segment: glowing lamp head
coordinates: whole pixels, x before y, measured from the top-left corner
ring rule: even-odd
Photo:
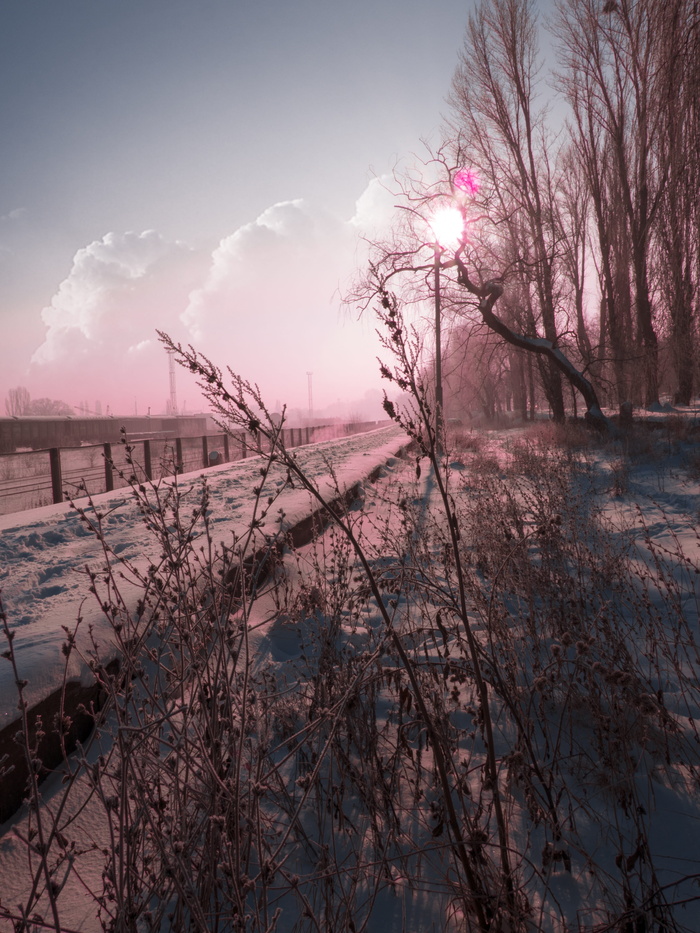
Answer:
[[[455,174],[454,179],[454,186],[460,191],[466,194],[473,195],[477,193],[480,187],[480,181],[477,172],[471,169],[462,169]]]
[[[462,239],[464,232],[464,218],[460,210],[455,207],[448,207],[440,210],[434,214],[430,222],[430,226],[437,243],[444,248],[456,248]]]

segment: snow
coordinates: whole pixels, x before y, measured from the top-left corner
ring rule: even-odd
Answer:
[[[20,676],[28,681],[25,698],[31,706],[61,687],[64,677],[91,684],[92,671],[73,653],[66,671],[61,650],[66,634],[62,626],[73,628],[79,614],[92,625],[98,641],[105,647],[111,640],[111,631],[89,591],[85,565],[97,568],[105,561],[98,540],[67,502],[0,517],[0,592],[11,630],[15,631],[14,645]],[[327,463],[332,463],[340,488],[350,488],[407,443],[404,433],[393,427],[295,449],[300,466],[327,491],[333,493]],[[206,479],[210,492],[211,523],[222,540],[245,528],[254,502],[250,491],[259,478],[260,458],[255,457],[178,477],[179,486],[195,493],[202,479]],[[105,534],[114,553],[145,567],[155,557],[153,541],[126,489],[94,496],[93,507],[102,513]],[[0,661],[0,731],[18,717],[14,677],[9,664]],[[279,504],[284,507],[289,527],[309,513],[309,494],[301,489],[285,492]],[[270,477],[271,484],[281,484],[284,474],[280,467]],[[76,501],[91,514],[86,499]],[[81,637],[87,637],[87,623],[81,627]]]
[[[688,899],[667,929],[700,931],[700,909],[694,876],[698,866],[697,828],[700,824],[700,800],[693,780],[700,772],[700,754],[692,734],[700,715],[697,671],[700,547],[700,456],[693,440],[673,438],[670,427],[666,439],[578,451],[574,460],[571,514],[591,515],[604,532],[598,542],[610,551],[592,555],[596,573],[615,579],[614,561],[621,554],[638,570],[639,591],[607,591],[601,612],[613,614],[623,636],[619,651],[642,649],[636,661],[643,666],[644,639],[656,625],[670,629],[669,642],[649,645],[648,684],[664,691],[665,710],[676,722],[677,746],[670,741],[671,758],[664,762],[664,739],[645,738],[627,772],[629,801],[620,804],[615,760],[607,765],[591,741],[590,723],[576,711],[578,681],[567,672],[594,668],[595,630],[587,647],[538,631],[518,645],[513,619],[492,617],[518,649],[514,676],[526,691],[534,679],[534,665],[541,663],[546,689],[525,694],[533,709],[533,742],[548,732],[568,755],[555,762],[544,749],[539,763],[561,786],[564,837],[553,846],[544,821],[530,819],[528,808],[537,804],[537,782],[513,767],[513,726],[502,709],[496,719],[495,739],[506,782],[509,830],[521,873],[544,879],[531,903],[534,930],[575,931],[633,928],[634,918],[609,913],[616,895],[603,905],[598,899],[607,886],[614,893],[620,859],[628,867],[631,896],[645,895],[635,887],[645,870],[654,871],[668,901]],[[62,684],[60,624],[71,624],[88,590],[79,568],[103,560],[97,541],[67,507],[54,507],[16,520],[0,519],[5,598],[23,675],[37,696]],[[331,459],[342,489],[365,477],[376,463],[389,463],[382,483],[364,483],[364,514],[358,524],[375,572],[393,564],[379,549],[382,541],[400,534],[395,510],[391,524],[382,525],[382,510],[399,488],[416,516],[416,554],[429,553],[440,510],[434,478],[426,467],[417,481],[412,465],[391,460],[406,437],[392,429],[298,451],[300,464],[332,494],[326,457]],[[453,919],[446,920],[450,894],[448,861],[429,806],[440,798],[417,798],[407,808],[414,820],[410,856],[390,862],[392,881],[377,894],[372,928],[465,931],[453,902]],[[456,502],[472,502],[469,540],[500,531],[498,502],[477,497],[533,463],[533,484],[556,484],[557,457],[548,453],[546,433],[533,440],[522,430],[469,435],[474,447],[450,451],[448,477]],[[305,626],[290,625],[269,592],[254,605],[249,621],[253,653],[282,693],[302,692],[326,637],[329,614],[311,610]],[[214,535],[224,540],[251,515],[250,487],[258,480],[259,460],[207,470]],[[123,492],[97,497],[94,507],[103,514],[106,536],[114,551],[144,564],[151,560],[149,538],[130,499]],[[480,800],[483,756],[467,684],[453,686],[458,699],[446,707],[475,801]],[[377,666],[388,675],[397,670],[380,617],[368,609],[361,626],[345,615],[342,625],[343,658],[367,657],[376,637]],[[15,869],[23,857],[24,844],[7,832],[0,840],[0,895],[5,903],[18,903],[27,884]],[[63,926],[88,933],[98,930],[92,899],[68,886],[63,897]],[[323,606],[311,570],[320,556],[335,556],[328,533],[301,553],[295,582],[305,588],[311,605]],[[68,805],[76,814],[76,830],[97,844],[104,835],[104,811],[95,800],[83,809],[81,795],[75,792]],[[426,597],[417,638],[426,663],[464,662],[455,644],[435,643],[424,621],[432,604]],[[477,612],[478,594],[470,594],[470,620],[485,650],[491,648],[491,602],[486,616]],[[310,512],[309,493],[299,490],[283,494],[288,527]],[[353,851],[330,817],[323,818],[338,864],[351,866]],[[378,692],[375,713],[382,736],[392,736],[396,713]],[[315,865],[292,851],[286,868],[324,887]],[[535,516],[521,543],[505,543],[509,561],[520,547],[541,547]],[[89,858],[80,875],[92,892],[103,890],[99,857],[91,868]],[[16,701],[13,681],[0,681],[0,709],[11,719]],[[629,729],[653,727],[653,720],[638,717],[631,705],[623,708]],[[416,589],[398,597],[407,619],[421,597]],[[418,740],[406,721],[403,736],[412,762]],[[510,584],[501,569],[494,577],[484,576],[484,594],[494,579],[504,592]],[[58,799],[60,780],[51,778],[44,792],[48,800]],[[357,801],[345,800],[345,812],[353,819],[364,815]],[[99,626],[99,608],[87,602],[81,612]],[[689,779],[673,756],[682,741]],[[196,496],[199,475],[179,479]],[[432,769],[430,751],[418,744],[426,773]],[[513,497],[530,495],[530,487],[512,482]],[[575,631],[575,606],[561,625]],[[373,849],[370,828],[358,827],[366,836],[366,853]],[[26,832],[26,818],[19,814],[11,826]],[[668,648],[676,651],[669,669],[662,653]],[[680,670],[684,684],[669,679],[669,670]],[[636,832],[643,833],[649,852],[639,848]],[[636,699],[653,705],[657,702],[651,693]],[[280,921],[280,931],[292,929],[288,916]],[[89,677],[89,670],[74,669],[70,676]],[[617,697],[612,686],[600,706]],[[110,638],[107,625],[97,637]],[[283,478],[271,475],[271,488]],[[610,675],[628,674],[622,666]]]

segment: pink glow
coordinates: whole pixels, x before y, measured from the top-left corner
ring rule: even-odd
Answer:
[[[464,192],[473,195],[477,193],[480,187],[480,181],[477,172],[471,169],[462,169],[455,174],[454,179],[454,183],[455,187]]]

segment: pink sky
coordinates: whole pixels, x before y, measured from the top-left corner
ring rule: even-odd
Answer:
[[[168,393],[167,358],[154,339],[156,327],[193,342],[222,366],[228,364],[259,383],[271,405],[307,406],[307,371],[313,371],[314,407],[354,402],[378,387],[373,321],[352,322],[338,296],[365,257],[360,238],[386,206],[374,178],[390,176],[395,166],[424,151],[421,140],[439,138],[450,83],[468,12],[461,0],[442,0],[436,5],[368,0],[341,6],[320,0],[250,4],[211,0],[202,5],[183,0],[121,0],[118,5],[82,0],[30,0],[3,5],[0,23],[0,126],[0,401],[15,386],[24,384],[34,398],[45,396],[126,412],[163,409]],[[196,393],[183,374],[178,375],[178,399],[195,408]]]
[[[371,228],[382,210],[388,215],[392,197],[374,180],[352,219],[344,223],[300,200],[278,203],[222,240],[212,251],[169,240],[154,231],[107,235],[76,252],[71,269],[41,313],[45,334],[24,372],[16,371],[16,380],[28,386],[33,397],[59,395],[71,405],[86,400],[91,408],[97,399],[114,412],[134,411],[135,400],[141,412],[163,410],[168,393],[168,360],[155,332],[159,329],[205,353],[221,367],[228,366],[259,385],[271,406],[307,407],[309,371],[313,373],[314,407],[323,408],[342,398],[350,404],[380,384],[375,358],[379,351],[371,315],[360,321],[341,302],[340,296],[352,280],[361,248],[358,235]],[[178,402],[192,410],[201,404],[190,374],[178,370]]]

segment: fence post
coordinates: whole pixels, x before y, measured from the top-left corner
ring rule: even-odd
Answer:
[[[306,436],[306,444],[308,445],[310,442],[310,430],[308,426],[305,428]]]
[[[103,443],[103,454],[105,462],[105,490],[108,492],[114,489],[113,469],[111,443]]]
[[[224,434],[223,436],[224,458],[227,463],[230,459],[229,442],[229,438],[228,434]]]
[[[60,448],[55,447],[49,449],[53,502],[56,503],[61,503],[63,499]]]
[[[241,447],[242,457],[244,460],[247,456],[247,448],[246,437],[245,432],[242,432],[240,436],[241,436]]]
[[[151,481],[152,479],[151,447],[149,439],[145,439],[143,442],[144,454],[144,471],[147,480]]]
[[[184,469],[183,457],[182,440],[179,436],[175,440],[175,450],[176,454],[175,473],[182,473]]]
[[[208,439],[205,434],[202,438],[202,449],[203,463],[204,467],[209,467],[208,456]]]

